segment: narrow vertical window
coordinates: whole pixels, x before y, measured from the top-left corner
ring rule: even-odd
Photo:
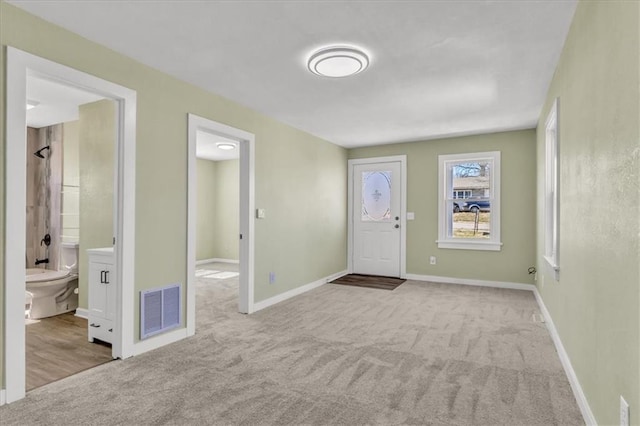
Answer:
[[[556,272],[556,279],[559,269],[559,212],[558,195],[559,183],[558,172],[559,168],[558,157],[558,142],[559,138],[558,125],[558,99],[556,99],[552,106],[546,121],[545,128],[545,188],[544,211],[545,237],[545,247],[544,258]]]
[[[497,251],[501,249],[500,232],[500,152],[486,152],[480,153],[445,155],[439,156],[439,233],[438,248],[485,250],[493,250]]]

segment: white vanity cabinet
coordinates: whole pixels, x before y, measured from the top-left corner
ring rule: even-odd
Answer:
[[[116,289],[115,285],[113,251],[113,247],[107,248],[87,249],[89,261],[88,288],[88,302],[89,306],[88,323],[88,341],[93,342],[95,338],[105,342],[112,343],[114,334],[115,320]]]

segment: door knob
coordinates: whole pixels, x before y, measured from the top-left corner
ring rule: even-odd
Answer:
[[[396,227],[396,229],[400,227],[399,223],[398,225],[397,223],[394,227],[395,229]]]
[[[399,220],[399,216],[396,216],[395,219],[396,221]]]

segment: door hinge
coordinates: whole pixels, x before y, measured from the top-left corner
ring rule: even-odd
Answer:
[[[240,241],[241,240],[243,239],[243,235],[241,233],[239,236]]]

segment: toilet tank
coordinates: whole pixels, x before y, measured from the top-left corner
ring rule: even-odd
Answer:
[[[70,270],[72,274],[78,272],[78,242],[62,242],[60,252],[60,261],[59,270]]]

